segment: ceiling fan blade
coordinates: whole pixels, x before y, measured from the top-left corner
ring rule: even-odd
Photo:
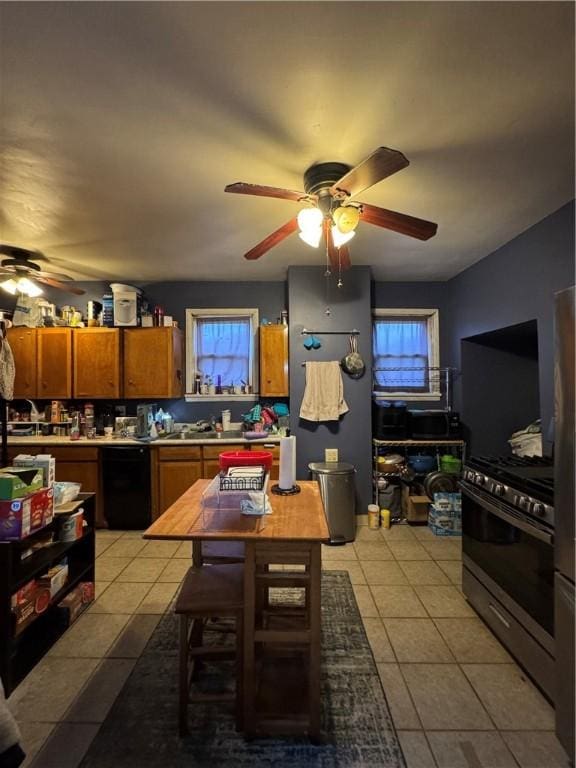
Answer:
[[[379,226],[412,237],[422,240],[427,240],[436,235],[438,224],[407,215],[370,205],[362,204],[362,210],[360,216],[361,220],[374,225]]]
[[[325,217],[323,225],[328,258],[332,271],[337,273],[339,268],[338,250],[334,244],[331,231],[331,224],[329,219]]]
[[[339,258],[341,270],[348,270],[351,266],[351,262],[350,257],[349,250],[347,245],[342,245],[339,250]]]
[[[244,259],[254,260],[259,258],[273,247],[277,245],[297,230],[298,226],[297,218],[295,217],[273,232],[244,255]]]
[[[84,295],[86,292],[82,289],[76,288],[58,280],[43,276],[42,277],[34,276],[38,283],[39,282],[72,294],[79,295]]]
[[[73,280],[73,278],[68,275],[60,273],[47,272],[43,271],[32,273],[31,276],[36,277],[41,277],[50,278],[55,280],[64,281]]]
[[[380,147],[367,158],[349,171],[336,182],[330,189],[331,195],[336,195],[340,192],[352,197],[409,165],[408,159],[399,151],[384,147]]]
[[[317,200],[317,195],[309,195],[305,193],[286,189],[245,183],[241,182],[237,182],[226,186],[224,191],[232,193],[243,194],[257,196],[271,197],[295,201],[296,202],[310,200]]]

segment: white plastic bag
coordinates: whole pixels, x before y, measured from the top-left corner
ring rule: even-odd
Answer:
[[[39,299],[23,294],[19,294],[13,316],[13,326],[19,326],[38,327],[42,325],[42,314]]]

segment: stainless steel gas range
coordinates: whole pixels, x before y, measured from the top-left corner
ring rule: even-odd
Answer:
[[[552,460],[544,457],[514,457],[471,457],[466,464],[461,482],[462,502],[463,591],[476,610],[550,700],[554,699],[555,684],[554,658],[554,468]]]

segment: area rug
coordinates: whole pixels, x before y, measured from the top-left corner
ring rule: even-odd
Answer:
[[[170,611],[164,615],[83,760],[81,768],[218,768],[226,766],[249,768],[405,768],[405,764],[347,572],[322,573],[322,743],[314,746],[305,738],[261,738],[247,743],[235,729],[232,703],[192,705],[190,709],[190,736],[180,740],[177,730],[177,623]]]

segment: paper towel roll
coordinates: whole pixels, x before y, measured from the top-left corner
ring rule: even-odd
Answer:
[[[293,436],[280,439],[279,479],[279,487],[283,490],[288,490],[294,488],[296,477],[296,438]]]

